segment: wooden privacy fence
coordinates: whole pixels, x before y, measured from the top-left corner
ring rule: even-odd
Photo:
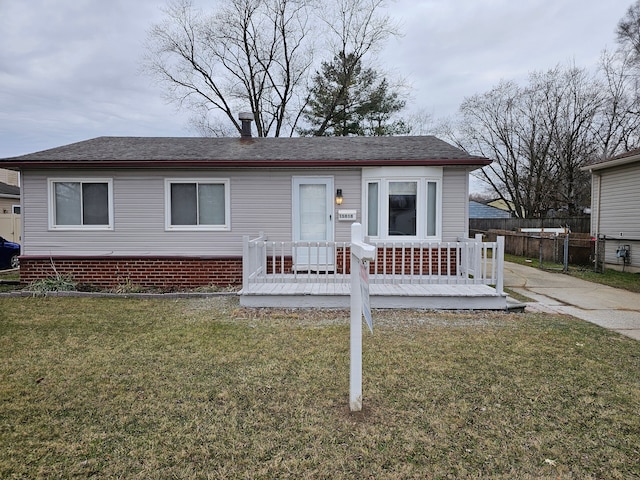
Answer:
[[[574,233],[590,233],[590,216],[584,216],[582,217],[553,217],[541,219],[527,218],[469,218],[469,225],[470,232],[481,233],[485,233],[491,230],[504,231],[518,231],[522,228],[543,228],[568,227]]]
[[[513,255],[527,257],[537,261],[543,261],[559,263],[563,263],[564,257],[564,246],[566,234],[527,233],[498,230],[491,230],[486,233],[487,241],[495,240],[499,235],[505,238],[505,252]],[[569,233],[568,258],[568,263],[575,265],[591,265],[593,261],[595,242],[590,235],[582,233]]]

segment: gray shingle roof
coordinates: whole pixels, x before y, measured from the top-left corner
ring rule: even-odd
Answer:
[[[238,138],[166,137],[101,137],[17,157],[0,159],[0,165],[18,167],[87,165],[100,166],[143,166],[151,164],[155,166],[187,165],[216,166],[271,166],[275,167],[300,166],[432,165],[472,165],[481,166],[491,163],[489,159],[471,155],[433,136],[399,137],[330,137],[258,138],[242,139]]]
[[[469,200],[469,218],[510,218],[511,216],[509,212],[487,205],[475,201]]]
[[[14,196],[19,198],[20,194],[20,189],[19,187],[0,182],[0,195],[13,196]]]

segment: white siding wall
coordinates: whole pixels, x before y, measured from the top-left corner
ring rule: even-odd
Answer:
[[[70,173],[57,171],[28,172],[23,175],[23,208],[22,215],[24,224],[23,255],[138,256],[173,255],[200,256],[237,256],[242,254],[242,236],[247,235],[254,237],[261,231],[265,232],[270,240],[292,241],[292,176],[321,176],[334,175],[334,189],[342,188],[344,201],[338,209],[357,210],[357,221],[362,222],[360,169],[328,170],[272,170],[253,171],[238,170],[218,172],[189,170],[185,171],[99,171]],[[165,231],[164,194],[164,179],[182,177],[230,178],[231,195],[231,231],[217,232],[203,232]],[[114,231],[48,231],[47,177],[113,177],[114,201]],[[460,236],[468,232],[468,175],[465,168],[445,168],[443,176],[443,193],[442,228],[444,241],[454,241]],[[351,222],[338,222],[335,215],[335,241],[349,241]]]
[[[636,163],[620,167],[602,170],[600,177],[600,189],[599,230],[592,233],[598,233],[607,236],[605,258],[605,262],[622,265],[622,261],[616,257],[616,250],[618,245],[631,245],[631,266],[640,268],[640,163]]]
[[[456,241],[458,237],[468,237],[468,171],[461,168],[445,168],[443,172],[442,221],[442,241]]]
[[[23,178],[24,208],[23,212],[25,255],[158,255],[236,256],[242,253],[242,235],[256,236],[262,230],[273,240],[291,241],[292,237],[291,223],[292,219],[292,175],[327,175],[327,171],[283,171],[279,170],[208,172],[190,170],[152,173],[145,171],[104,171],[70,175],[65,172],[64,177],[99,176],[113,178],[114,200],[114,231],[48,231],[47,178],[61,176],[60,172],[26,173]],[[231,194],[231,232],[165,232],[164,201],[164,179],[181,177],[229,178]],[[360,216],[360,170],[344,170],[333,173],[335,188],[343,188],[344,202],[341,208],[357,209]],[[344,222],[336,222],[336,240],[348,241],[350,225]]]

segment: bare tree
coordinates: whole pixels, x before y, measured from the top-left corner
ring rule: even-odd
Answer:
[[[364,56],[371,52],[376,52],[389,37],[399,35],[399,28],[389,15],[382,12],[388,3],[388,0],[334,0],[325,4],[327,8],[322,12],[321,19],[324,23],[326,30],[330,33],[326,37],[325,42],[333,57],[340,54],[353,56],[353,62],[361,62]]]
[[[399,119],[392,127],[388,125],[392,114],[404,108],[405,103],[398,87],[390,84],[384,76],[363,59],[369,54],[374,54],[390,36],[399,34],[398,28],[389,15],[381,13],[386,5],[386,0],[334,0],[325,4],[326,8],[320,17],[327,34],[325,38],[325,50],[331,53],[331,59],[322,63],[320,70],[316,71],[307,99],[307,108],[302,116],[311,127],[298,129],[301,134],[323,135],[335,130],[335,126],[342,121],[351,121],[350,114],[346,112],[353,107],[350,103],[363,105],[367,99],[362,97],[357,90],[366,83],[364,79],[371,76],[382,77],[382,82],[377,90],[378,95],[382,94],[373,110],[377,109],[379,128],[372,127],[370,131],[384,132],[406,132],[406,128]],[[361,122],[352,127],[339,129],[342,133],[337,134],[348,134],[349,130],[358,130]],[[364,96],[373,97],[377,89],[369,88],[369,92],[364,92]],[[381,116],[385,103],[393,111]]]
[[[383,0],[219,0],[212,14],[207,14],[192,5],[192,0],[171,0],[165,10],[166,17],[163,23],[154,25],[149,33],[143,69],[165,85],[167,100],[194,111],[192,122],[198,132],[215,135],[226,132],[215,115],[221,115],[240,133],[241,125],[237,118],[238,111],[251,110],[259,137],[293,135],[308,100],[308,80],[318,46],[324,42],[325,59],[333,59],[337,53],[348,52],[359,61],[369,52],[374,52],[387,37],[396,31],[388,16],[380,13],[385,4]]]
[[[237,112],[249,108],[254,116],[258,136],[279,135],[293,132],[295,122],[302,106],[296,103],[297,88],[303,86],[312,60],[311,22],[308,6],[310,2],[305,0],[225,0],[214,14],[208,16],[193,6],[190,0],[173,0],[165,10],[166,18],[163,23],[153,26],[149,33],[147,53],[143,67],[167,86],[167,99],[198,112],[221,112],[240,133],[242,127],[237,119]],[[208,120],[204,117],[199,124],[206,125]]]
[[[468,151],[496,159],[494,163],[479,173],[498,195],[509,204],[514,216],[545,217],[551,210],[568,209],[573,213],[588,204],[589,186],[588,175],[580,169],[597,154],[598,147],[594,134],[595,121],[602,106],[603,98],[598,84],[585,71],[572,66],[564,69],[557,67],[546,72],[535,72],[530,75],[528,84],[523,88],[513,82],[502,82],[487,93],[467,98],[460,107],[461,117],[456,127],[457,142]]]
[[[636,61],[640,58],[640,0],[636,0],[628,9],[624,17],[619,22],[617,26],[616,32],[618,44],[627,54],[631,54]]]
[[[611,53],[604,51],[602,55],[600,69],[600,87],[604,95],[603,104],[597,117],[597,124],[595,133],[599,147],[599,158],[607,158],[619,153],[633,149],[639,144],[640,124],[640,100],[639,79],[637,75],[636,65],[630,53],[622,51]]]
[[[603,106],[605,96],[598,81],[584,70],[574,66],[563,70],[557,70],[556,77],[550,80],[558,87],[560,101],[556,128],[550,132],[552,143],[551,156],[554,163],[555,180],[554,184],[554,197],[551,207],[565,209],[569,215],[579,214],[589,203],[590,193],[590,174],[581,168],[598,156],[599,148],[595,134],[597,127],[596,119]]]

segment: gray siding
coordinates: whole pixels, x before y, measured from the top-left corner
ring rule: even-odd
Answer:
[[[195,171],[94,171],[69,173],[56,171],[26,172],[23,176],[23,255],[134,256],[177,255],[196,256],[239,256],[242,252],[242,236],[255,237],[261,231],[265,232],[270,240],[292,241],[292,176],[334,176],[334,188],[343,190],[344,203],[335,209],[357,210],[357,221],[361,222],[361,174],[359,169],[328,170],[275,170]],[[114,201],[114,231],[48,231],[47,182],[48,177],[67,177],[71,178],[104,177],[113,179]],[[165,231],[165,213],[164,184],[165,178],[226,178],[230,179],[231,207],[231,231],[201,232]],[[442,229],[444,241],[455,241],[460,235],[468,233],[468,176],[465,168],[444,168],[442,190]],[[351,222],[341,222],[335,219],[335,241],[349,241]]]
[[[640,268],[640,163],[633,164],[602,170],[599,176],[599,190],[600,194],[598,211],[592,212],[594,227],[593,233],[607,236],[605,258],[606,263],[622,265],[622,261],[615,256],[618,245],[631,245],[631,266]],[[598,180],[594,180],[593,185],[597,186]],[[598,190],[594,190],[593,195],[597,195]]]
[[[591,178],[591,203],[590,226],[590,232],[592,236],[597,235],[599,227],[598,221],[599,217],[599,206],[600,198],[599,194],[600,186],[600,177],[598,174],[594,173]]]
[[[455,241],[460,237],[468,238],[468,173],[466,169],[458,168],[445,168],[443,172],[442,195],[442,241]]]
[[[271,240],[290,241],[292,237],[292,175],[327,175],[327,171],[242,171],[208,172],[190,170],[181,172],[171,171],[162,172],[130,171],[78,172],[72,175],[55,172],[27,173],[24,177],[24,255],[129,255],[142,256],[155,255],[236,256],[242,254],[242,235],[256,236],[263,230]],[[231,231],[217,232],[201,232],[165,231],[164,202],[164,179],[181,177],[198,177],[229,178],[231,197]],[[113,177],[114,201],[114,231],[48,231],[47,190],[47,177]],[[344,192],[344,202],[341,208],[357,209],[360,216],[360,170],[333,171],[334,184]],[[336,221],[336,240],[346,242],[349,238],[350,224]]]

